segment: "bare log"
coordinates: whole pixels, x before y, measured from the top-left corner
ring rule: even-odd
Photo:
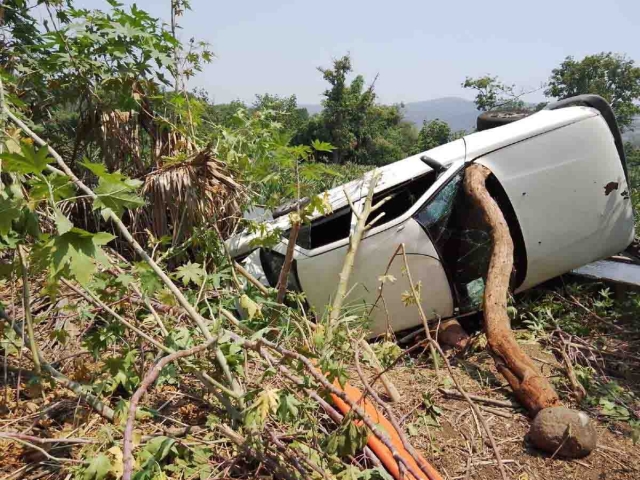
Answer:
[[[560,404],[558,396],[548,380],[544,377],[530,358],[519,346],[510,327],[510,322],[507,312],[507,298],[514,257],[514,247],[507,222],[497,203],[488,192],[485,182],[491,171],[480,164],[475,164],[467,168],[465,179],[465,192],[482,210],[485,219],[491,229],[492,249],[484,296],[484,325],[489,347],[499,372],[506,378],[516,396],[532,416],[542,409]]]

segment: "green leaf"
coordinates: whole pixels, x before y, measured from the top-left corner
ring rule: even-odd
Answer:
[[[12,173],[29,174],[38,174],[42,173],[49,163],[53,162],[52,158],[48,157],[48,147],[41,147],[37,152],[32,145],[27,143],[21,143],[21,153],[8,153],[0,154],[0,159],[2,159],[2,165],[4,170]]]
[[[7,196],[5,192],[0,192],[0,235],[6,236],[12,228],[13,221],[19,219],[21,214],[21,211],[16,200]]]
[[[37,202],[50,199],[53,193],[53,199],[57,202],[75,195],[75,187],[73,183],[69,181],[68,177],[56,174],[51,175],[40,175],[29,180],[28,184],[30,185],[29,194],[30,199]]]
[[[126,182],[114,183],[100,179],[98,186],[94,190],[98,198],[94,200],[93,207],[94,210],[100,208],[104,210],[108,209],[112,211],[120,218],[125,209],[132,209],[140,207],[145,204],[144,200],[135,193],[137,187],[132,186],[127,182],[134,182],[130,180]]]
[[[102,480],[108,475],[112,468],[111,463],[108,457],[104,454],[99,454],[92,459],[88,467],[85,471],[83,476],[83,480]]]
[[[345,416],[345,422],[327,438],[326,449],[328,453],[337,455],[341,457],[352,456],[362,449],[366,445],[368,438],[368,430],[366,426],[358,426],[349,418]]]
[[[176,273],[175,274],[176,278],[181,279],[184,286],[187,286],[191,281],[200,286],[205,275],[205,272],[199,263],[193,263],[190,261],[185,265],[183,265],[176,269]]]
[[[152,456],[155,460],[159,462],[166,458],[170,453],[174,450],[175,440],[164,436],[160,436],[153,439],[146,444],[143,452],[147,454]]]
[[[293,420],[297,418],[299,411],[299,407],[301,403],[293,394],[285,393],[280,395],[280,402],[278,407],[277,414],[280,419],[285,422]]]
[[[335,148],[334,146],[329,143],[318,140],[314,140],[311,142],[311,146],[317,151],[322,152],[332,152]]]
[[[73,227],[72,222],[64,215],[60,209],[56,207],[55,210],[55,222],[57,230],[60,235],[64,234],[70,231]]]
[[[139,278],[142,289],[148,296],[153,294],[162,288],[163,284],[161,280],[149,265],[146,262],[143,261],[135,263],[133,268],[134,272]]]
[[[60,273],[64,269],[68,267],[70,273],[81,285],[87,285],[96,269],[96,262],[100,262],[107,265],[109,261],[101,247],[116,237],[106,232],[102,232],[94,234],[75,227],[64,233],[54,238],[49,245],[52,249],[51,262],[51,266],[54,274]]]
[[[130,209],[137,208],[144,205],[144,200],[136,194],[137,189],[141,186],[142,182],[130,179],[118,171],[112,173],[107,171],[106,166],[102,164],[85,161],[81,163],[100,179],[98,185],[94,190],[98,198],[94,200],[93,209],[102,209],[104,218],[110,211],[120,217],[126,208]]]

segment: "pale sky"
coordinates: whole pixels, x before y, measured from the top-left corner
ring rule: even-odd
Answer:
[[[192,8],[181,20],[183,41],[193,36],[210,43],[217,58],[190,83],[205,88],[217,104],[236,99],[251,101],[256,93],[296,94],[300,104],[318,104],[325,84],[316,66],[331,66],[331,59],[351,52],[354,70],[370,81],[379,73],[376,89],[381,102],[388,103],[426,100],[447,96],[473,97],[472,93],[459,87],[466,77],[490,73],[528,90],[538,87],[567,55],[578,57],[603,51],[623,52],[640,63],[640,0],[460,0],[435,2],[426,0],[249,0],[191,0]],[[137,0],[137,5],[156,16],[168,21],[170,0]],[[76,0],[76,6],[107,8],[105,0]],[[529,101],[541,100],[542,93],[528,96]]]

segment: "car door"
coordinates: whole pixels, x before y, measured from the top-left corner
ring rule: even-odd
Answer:
[[[390,195],[391,199],[372,215],[386,214],[364,236],[357,253],[350,281],[350,288],[347,303],[354,307],[360,307],[360,313],[370,312],[372,334],[384,333],[388,328],[399,330],[421,324],[416,307],[405,307],[402,294],[409,291],[409,283],[404,271],[404,260],[397,250],[399,244],[404,244],[411,274],[415,285],[420,285],[423,308],[429,317],[439,316],[448,318],[453,312],[453,301],[447,276],[428,234],[412,216],[419,207],[429,202],[430,198],[447,184],[463,166],[463,162],[457,162],[437,179],[432,171],[399,185],[378,193],[374,196],[374,204]],[[329,304],[337,286],[338,278],[348,246],[348,239],[344,241],[315,251],[306,252],[308,257],[298,259],[298,274],[309,303],[321,312]],[[379,298],[380,277],[386,272],[396,280],[385,282],[381,298]]]

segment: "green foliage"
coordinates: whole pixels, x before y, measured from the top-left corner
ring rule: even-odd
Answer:
[[[21,153],[8,153],[0,154],[0,158],[3,162],[3,170],[10,172],[24,174],[39,174],[43,172],[49,163],[53,162],[52,158],[48,157],[48,151],[47,147],[41,147],[36,151],[32,144],[25,142],[21,144]]]
[[[100,453],[92,459],[88,467],[84,472],[83,476],[83,480],[103,480],[111,472],[112,468],[111,462],[108,457],[104,454]]]
[[[268,112],[272,113],[274,118],[282,127],[285,131],[293,133],[299,130],[305,125],[309,118],[308,111],[304,108],[299,108],[297,104],[297,99],[295,95],[287,97],[282,97],[266,93],[262,95],[257,95],[252,107],[254,111]]]
[[[421,129],[418,135],[418,147],[419,151],[425,151],[447,143],[451,141],[452,133],[450,127],[446,122],[437,119],[429,122],[425,120]]]
[[[369,432],[365,425],[356,425],[351,416],[352,415],[346,415],[341,426],[328,437],[324,447],[329,454],[334,454],[340,457],[345,457],[354,455],[365,446],[368,438]]]
[[[352,70],[351,58],[347,55],[334,61],[332,68],[318,68],[324,78],[329,84],[329,88],[324,92],[323,111],[310,119],[303,129],[299,130],[292,141],[297,144],[307,144],[317,139],[329,142],[334,146],[330,157],[320,156],[324,160],[340,164],[347,162],[372,165],[383,165],[400,159],[416,151],[417,132],[414,126],[403,120],[402,105],[389,106],[377,104],[374,83],[365,88],[365,79],[359,75],[349,82],[348,77]]]
[[[93,210],[101,209],[103,217],[107,218],[108,212],[114,212],[119,218],[126,209],[133,209],[144,205],[144,201],[136,193],[142,183],[141,181],[129,179],[118,171],[111,173],[107,171],[106,167],[102,164],[86,161],[81,164],[99,178],[98,184],[94,190],[97,196],[93,203]]]
[[[525,103],[519,97],[515,90],[515,85],[511,85],[504,83],[496,76],[485,75],[477,78],[467,77],[461,87],[470,89],[476,91],[476,96],[474,101],[478,110],[482,111],[503,110],[527,110]]]
[[[612,106],[621,129],[628,128],[633,121],[634,117],[640,114],[640,106],[636,105],[640,97],[640,67],[636,66],[634,61],[624,55],[608,52],[604,52],[586,56],[581,60],[576,60],[569,55],[559,67],[553,70],[545,94],[549,97],[563,99],[582,94],[597,94],[606,99]]]

